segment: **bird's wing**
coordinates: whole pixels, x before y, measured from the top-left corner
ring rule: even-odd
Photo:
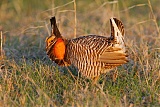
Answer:
[[[128,62],[127,54],[123,52],[122,53],[122,49],[118,47],[114,47],[110,46],[111,47],[107,47],[105,51],[102,53],[98,59],[98,61],[105,62],[103,63],[109,64],[106,66],[110,66],[117,65],[115,66],[121,65]]]
[[[98,37],[94,35],[90,35],[82,38],[74,39],[68,42],[66,50],[66,62],[69,62],[78,68],[78,69],[81,73],[83,75],[90,78],[93,78],[100,75],[101,74],[101,70],[103,65],[104,64],[97,60],[99,56],[101,52],[102,53],[104,47],[105,49],[106,45],[105,39],[101,39],[104,37]]]

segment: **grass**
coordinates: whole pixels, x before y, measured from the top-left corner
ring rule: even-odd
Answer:
[[[60,2],[48,0],[44,2],[14,0],[8,1],[1,0],[0,3],[0,28],[2,32],[2,38],[3,45],[1,54],[3,54],[0,60],[0,106],[76,106],[97,106],[101,107],[108,106],[112,107],[119,106],[125,107],[158,106],[160,105],[160,36],[159,32],[160,18],[159,14],[160,12],[158,7],[159,1],[157,0],[152,1],[148,0],[135,0],[133,1],[129,0],[123,3],[123,0],[115,1],[100,0],[90,1],[92,0],[82,1],[78,0],[70,1],[65,0]],[[128,63],[106,74],[102,75],[99,81],[99,86],[92,86],[91,81],[80,76],[74,67],[69,67],[69,70],[74,74],[74,78],[72,77],[67,68],[61,68],[52,63],[47,56],[45,50],[45,39],[50,33],[50,25],[49,21],[50,17],[55,15],[58,21],[58,25],[64,37],[68,38],[72,38],[75,36],[91,34],[108,35],[110,34],[109,18],[115,16],[122,20],[124,24],[126,33],[125,39],[130,60]]]

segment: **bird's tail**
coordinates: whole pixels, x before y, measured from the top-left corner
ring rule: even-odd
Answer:
[[[114,41],[114,46],[118,48],[122,48],[122,52],[126,52],[125,48],[124,35],[125,35],[124,31],[124,27],[122,22],[116,18],[112,18],[110,19],[111,29],[111,37]]]

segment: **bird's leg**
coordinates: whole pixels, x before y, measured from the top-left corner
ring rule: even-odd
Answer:
[[[99,76],[95,76],[97,77],[93,77],[92,81],[92,85],[98,84],[97,83],[97,82],[99,78]]]
[[[102,86],[99,84],[97,84],[97,82],[99,78],[99,76],[97,76],[92,79],[92,83],[93,91],[100,90],[102,90]]]

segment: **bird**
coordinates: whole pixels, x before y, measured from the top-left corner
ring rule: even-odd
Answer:
[[[124,40],[124,35],[125,35],[123,22],[114,17],[111,17],[110,20],[111,32],[109,37],[105,36],[95,35],[93,34],[70,39],[67,39],[62,36],[57,26],[56,19],[55,17],[51,17],[50,21],[51,25],[51,34],[50,36],[46,38],[46,52],[50,59],[60,66],[68,66],[72,65],[76,67],[81,74],[82,75],[87,78],[91,79],[93,82],[93,84],[97,83],[98,80],[101,74],[104,74],[110,71],[118,66],[120,66],[128,62],[128,55],[126,51],[126,46]]]

